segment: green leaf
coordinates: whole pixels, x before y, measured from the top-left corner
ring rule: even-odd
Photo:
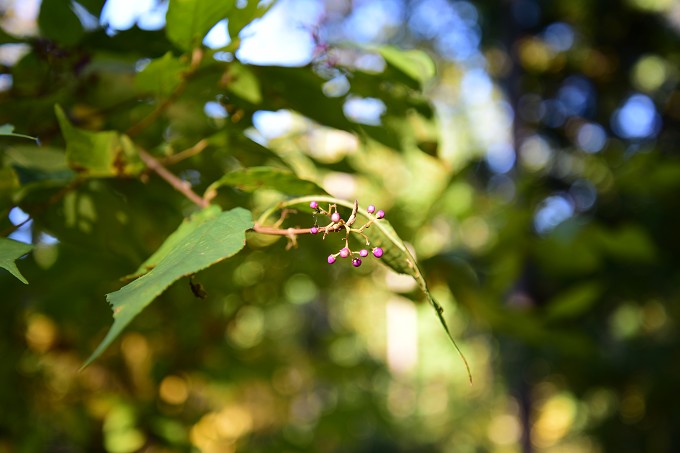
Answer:
[[[114,131],[94,132],[86,131],[73,127],[60,105],[55,105],[55,111],[66,142],[66,156],[70,167],[79,172],[91,177],[109,177],[136,174],[142,170],[143,166],[133,143],[129,138]]]
[[[38,18],[38,22],[42,35],[67,46],[71,46],[77,44],[85,32],[79,19],[73,10],[70,1],[62,0],[43,0],[41,6]]]
[[[235,0],[170,0],[166,17],[166,32],[169,39],[181,49],[187,51],[200,44],[205,36],[215,24],[226,17],[234,5]]]
[[[559,319],[575,317],[587,311],[598,298],[602,295],[603,291],[602,285],[595,281],[583,283],[576,285],[561,293],[556,297],[549,301],[547,308],[546,315],[548,319]]]
[[[0,238],[0,266],[8,271],[18,279],[25,284],[29,284],[20,272],[15,263],[16,260],[28,253],[33,249],[32,245],[5,238]]]
[[[186,64],[173,56],[170,51],[162,57],[152,61],[136,76],[135,81],[137,87],[144,91],[148,91],[160,96],[169,96],[182,81],[182,73],[186,68]]]
[[[211,205],[207,208],[193,214],[187,219],[170,235],[156,252],[155,252],[143,263],[139,267],[134,273],[123,278],[129,280],[140,277],[155,267],[173,250],[178,247],[185,238],[199,226],[207,221],[212,220],[222,212],[218,206]]]
[[[237,38],[242,29],[254,20],[261,17],[270,9],[274,2],[265,2],[258,0],[249,0],[246,2],[238,2],[236,7],[229,13],[228,20],[228,28],[229,34],[232,40]],[[243,3],[247,3],[239,8],[238,5]]]
[[[10,124],[5,124],[0,126],[0,136],[8,136],[15,137],[24,138],[37,141],[37,138],[35,137],[30,136],[22,134],[17,134],[13,132],[14,130],[14,126]]]
[[[10,44],[21,43],[25,42],[25,40],[12,35],[8,33],[1,27],[0,28],[0,44]]]
[[[248,192],[253,192],[262,189],[272,189],[289,195],[318,194],[327,194],[324,190],[315,183],[307,180],[301,179],[289,171],[272,167],[252,167],[238,170],[226,174],[221,178],[210,185],[206,192],[206,198],[209,199],[213,198],[217,189],[224,186],[233,186],[241,190]]]
[[[136,316],[169,286],[178,279],[195,273],[234,255],[245,246],[245,232],[253,226],[252,218],[250,212],[242,208],[235,208],[207,221],[194,223],[185,229],[181,238],[171,236],[168,240],[173,242],[172,250],[164,252],[158,264],[149,272],[115,292],[107,294],[107,300],[113,308],[114,323],[101,343],[88,359],[83,366],[87,366],[101,354]]]
[[[77,0],[77,2],[98,19],[99,19],[102,10],[106,0]]]
[[[380,54],[385,60],[387,64],[413,82],[412,87],[421,89],[435,76],[436,72],[435,64],[431,57],[425,52],[418,50],[404,50],[391,46],[379,46],[370,48]]]
[[[237,62],[232,62],[229,66],[228,74],[229,76],[229,81],[227,89],[235,95],[253,104],[259,104],[262,100],[262,94],[260,88],[259,81],[253,72],[248,67]]]
[[[448,337],[464,363],[470,381],[472,384],[472,376],[468,362],[451,334],[443,314],[443,309],[430,293],[428,286],[415,259],[389,222],[385,219],[379,219],[363,232],[369,236],[372,246],[380,247],[385,251],[381,261],[396,272],[409,275],[413,277],[433,308]],[[279,204],[279,208],[289,206],[308,203],[312,201],[333,203],[350,209],[354,209],[354,204],[347,201],[325,196],[312,196],[293,199]],[[367,219],[374,218],[360,207],[357,213]],[[357,220],[356,224],[361,224],[361,220]],[[274,211],[269,210],[265,216]]]

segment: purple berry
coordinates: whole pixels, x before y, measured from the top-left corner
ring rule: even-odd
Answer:
[[[369,252],[367,251],[369,250],[363,249],[361,250],[360,251],[360,255],[361,257],[365,257],[368,256]]]
[[[339,251],[339,255],[343,258],[349,257],[350,251],[349,249],[345,247]]]
[[[335,256],[331,255],[329,255],[327,260],[328,262],[328,264],[333,264],[336,260]]]
[[[340,221],[341,219],[340,215],[338,212],[334,212],[331,216],[331,218],[332,222],[336,223]]]
[[[362,263],[362,260],[359,258],[354,258],[352,261],[352,265],[355,267],[359,267]]]
[[[383,249],[379,247],[377,247],[373,249],[373,255],[377,258],[381,258],[383,255]]]
[[[314,209],[314,210],[318,209],[318,205],[319,206],[317,201],[313,201],[311,202],[310,203],[310,208]]]
[[[375,207],[374,205],[369,205],[367,208],[367,212],[372,214],[373,213],[374,213],[376,208]]]
[[[319,231],[318,227],[316,226],[314,226],[310,228],[310,233],[314,235],[318,233]]]
[[[386,213],[382,210],[379,210],[376,214],[376,218],[380,219],[384,218],[385,214]]]

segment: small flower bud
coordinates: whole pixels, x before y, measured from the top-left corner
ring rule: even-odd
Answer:
[[[318,209],[318,205],[319,206],[317,201],[311,201],[309,206],[311,206],[309,207],[315,210]]]
[[[319,228],[316,226],[314,226],[310,228],[310,233],[313,235],[317,234],[319,232]]]
[[[341,217],[339,213],[338,212],[334,212],[331,216],[331,218],[332,222],[337,223],[341,220]]]
[[[335,256],[331,255],[329,255],[327,260],[328,262],[328,264],[333,264],[336,260]]]
[[[382,210],[379,210],[376,214],[376,218],[379,219],[380,219],[384,218],[385,214],[386,213]]]
[[[374,205],[369,205],[367,208],[367,212],[371,214],[375,212],[375,208],[376,209]]]
[[[369,252],[367,251],[369,250],[363,249],[361,250],[360,251],[360,255],[361,257],[365,257],[368,256]]]
[[[373,250],[373,254],[376,258],[380,258],[382,257],[384,252],[382,248],[378,247],[375,247]]]
[[[357,267],[361,266],[362,262],[363,261],[359,258],[354,258],[352,261],[352,265],[355,267]]]
[[[339,255],[343,258],[349,257],[350,251],[349,249],[345,247],[339,251]]]

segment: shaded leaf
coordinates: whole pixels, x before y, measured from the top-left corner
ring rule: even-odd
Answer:
[[[114,323],[101,343],[83,365],[85,367],[98,357],[117,337],[123,330],[138,314],[175,281],[183,277],[191,275],[234,255],[245,246],[245,232],[253,226],[250,212],[242,208],[235,208],[207,221],[193,224],[183,232],[183,237],[179,240],[175,236],[168,239],[173,242],[173,249],[165,252],[156,266],[151,271],[115,292],[107,294],[107,300],[113,308]]]
[[[556,297],[549,301],[547,308],[546,315],[548,319],[560,319],[578,316],[588,310],[597,300],[602,295],[603,291],[602,285],[595,281],[576,285],[561,293]]]
[[[206,198],[209,199],[213,198],[217,189],[224,186],[232,186],[247,192],[252,192],[262,189],[272,189],[290,195],[319,194],[327,194],[324,190],[314,182],[298,178],[296,175],[289,171],[272,167],[252,167],[245,169],[237,170],[226,174],[217,181],[210,185],[206,192]]]
[[[234,62],[229,65],[228,75],[229,73],[229,81],[227,89],[235,95],[253,104],[259,104],[262,100],[262,95],[258,79],[248,67],[237,62]]]
[[[182,50],[189,50],[200,43],[211,28],[218,22],[226,17],[234,5],[234,0],[170,0],[166,17],[166,31],[168,38]]]
[[[14,126],[10,124],[5,124],[0,126],[0,136],[8,136],[15,137],[24,138],[37,141],[37,138],[35,137],[30,136],[22,134],[17,134],[13,132],[14,130]]]
[[[0,266],[8,271],[18,279],[25,284],[29,284],[20,272],[15,263],[15,261],[32,250],[34,246],[6,238],[0,238]]]
[[[108,177],[138,173],[143,167],[133,143],[129,138],[114,131],[92,132],[81,130],[72,125],[59,105],[55,105],[55,111],[66,142],[66,157],[70,167],[91,177]]]
[[[39,11],[38,22],[42,35],[67,46],[71,46],[76,44],[84,34],[84,29],[79,19],[73,10],[69,1],[61,0],[43,0]]]
[[[187,66],[177,58],[173,56],[170,51],[162,57],[152,61],[136,76],[135,80],[136,86],[142,90],[148,91],[160,96],[169,96],[182,81],[182,72]]]

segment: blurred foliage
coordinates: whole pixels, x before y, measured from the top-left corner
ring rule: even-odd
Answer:
[[[259,66],[239,60],[237,51],[250,34],[246,25],[281,6],[239,1],[170,0],[164,30],[108,30],[98,25],[104,0],[44,1],[32,22],[7,13],[0,20],[0,268],[0,352],[0,451],[246,452],[668,452],[680,450],[680,401],[673,395],[680,376],[679,308],[680,242],[676,233],[680,209],[678,13],[677,3],[661,0],[476,2],[437,0],[328,1],[310,36],[316,47],[308,65],[295,67]],[[414,280],[367,258],[360,268],[324,262],[340,246],[335,237],[299,236],[297,248],[287,249],[286,240],[247,232],[249,222],[286,197],[323,194],[384,208],[391,225],[419,261],[428,287],[472,367],[474,386]],[[111,304],[144,311],[133,320],[122,311],[121,335],[97,360],[78,372],[111,327]],[[150,162],[159,162],[214,205],[205,211],[158,175]],[[216,50],[201,44],[206,33],[226,16],[231,42]],[[303,209],[288,213],[287,226],[311,226],[313,217]],[[127,300],[129,280],[140,277],[144,297]],[[352,108],[358,101],[383,108],[377,116]],[[187,255],[183,243],[205,252]],[[225,236],[204,239],[208,228]]]

